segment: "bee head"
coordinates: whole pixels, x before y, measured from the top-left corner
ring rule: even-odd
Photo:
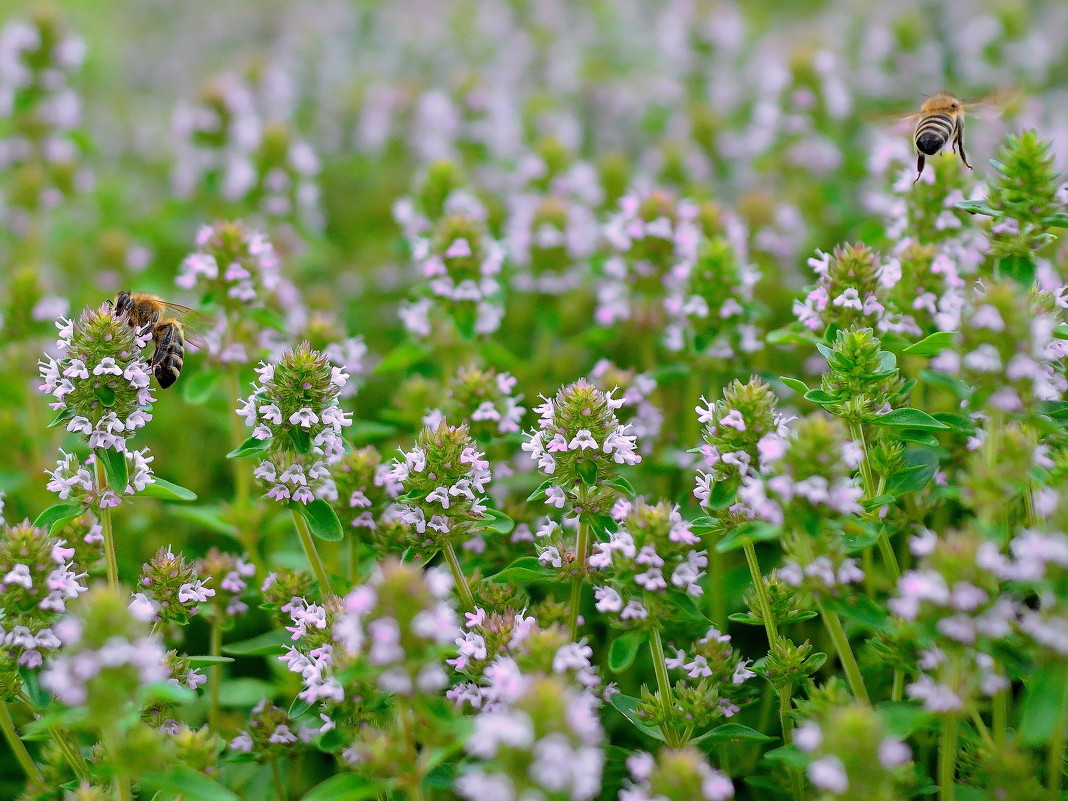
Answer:
[[[117,314],[123,314],[128,315],[133,305],[131,293],[127,291],[121,291],[116,297],[113,302],[114,307]]]

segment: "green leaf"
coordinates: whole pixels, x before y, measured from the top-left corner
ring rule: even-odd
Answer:
[[[1011,279],[1022,285],[1029,287],[1034,282],[1036,267],[1034,260],[1029,256],[1021,254],[1016,254],[1003,257],[997,263],[997,272],[1003,277]]]
[[[53,533],[83,513],[84,507],[79,504],[57,504],[43,511],[33,522],[34,527],[44,528]]]
[[[503,512],[499,510],[491,508],[486,508],[486,520],[481,525],[484,530],[491,531],[500,534],[509,534],[515,527],[515,522],[507,515]]]
[[[217,781],[184,764],[177,764],[165,772],[150,772],[142,775],[142,782],[149,787],[180,794],[185,801],[239,801],[239,797]]]
[[[1021,723],[1018,731],[1026,744],[1034,746],[1043,744],[1048,742],[1052,734],[1068,681],[1068,662],[1060,661],[1041,665],[1029,676],[1025,678],[1026,691],[1022,705]]]
[[[196,500],[198,496],[191,490],[156,476],[151,484],[146,485],[144,489],[136,494],[140,497],[148,497],[164,500],[189,502]]]
[[[889,427],[911,428],[929,430],[949,430],[948,426],[925,412],[912,408],[903,408],[893,410],[887,414],[875,417],[870,422],[874,425]]]
[[[116,399],[116,395],[114,389],[106,385],[94,386],[92,390],[102,405],[109,408],[113,406]]]
[[[936,719],[935,715],[922,707],[908,702],[900,702],[886,701],[877,705],[877,710],[885,723],[887,731],[895,737],[903,740],[920,730],[931,729]]]
[[[308,455],[311,451],[311,440],[310,433],[305,429],[301,427],[289,427],[288,434],[297,452],[303,455]]]
[[[783,618],[777,618],[776,621],[779,626],[799,622],[811,619],[817,616],[817,612],[809,610],[805,610]],[[749,625],[761,626],[765,625],[762,620],[747,613],[734,613],[728,616],[729,620]]]
[[[94,451],[96,458],[101,459],[107,478],[109,488],[120,494],[124,492],[129,483],[128,465],[125,452],[104,448],[98,448]]]
[[[956,208],[971,214],[980,214],[996,218],[1002,216],[1001,212],[993,210],[984,200],[970,200],[968,201],[960,201],[956,203]]]
[[[556,576],[554,572],[540,563],[537,557],[531,556],[525,556],[518,558],[505,568],[496,574],[489,577],[485,580],[497,582],[513,581],[519,583],[526,581],[550,580]]]
[[[251,708],[261,701],[265,697],[271,697],[274,693],[274,689],[271,684],[262,680],[245,677],[246,678],[225,679],[221,682],[219,692],[221,705],[230,708]]]
[[[391,438],[398,432],[398,428],[392,425],[366,420],[354,421],[346,430],[346,436],[353,444],[360,447]]]
[[[626,497],[633,499],[637,496],[636,490],[626,478],[620,476],[616,478],[605,481],[604,485],[615,489],[620,492]]]
[[[225,656],[200,655],[196,656],[190,656],[184,657],[189,663],[192,666],[210,665],[230,663],[234,661],[233,658]]]
[[[638,714],[637,710],[639,699],[620,693],[613,693],[609,699],[609,703],[640,731],[648,736],[660,741],[664,741],[664,737],[659,728],[647,725]]]
[[[939,467],[939,459],[937,453],[930,448],[919,446],[908,446],[901,457],[907,466],[901,470],[889,476],[886,486],[886,490],[898,496],[923,489],[931,479]]]
[[[781,376],[780,381],[786,386],[804,396],[811,390],[809,388],[804,382],[794,378]]]
[[[885,494],[863,501],[862,505],[869,511],[877,508],[881,506],[888,505],[894,502],[897,498],[892,494]]]
[[[189,377],[185,380],[182,390],[183,398],[188,404],[197,405],[205,403],[211,398],[220,377],[220,373],[209,370],[204,370]]]
[[[588,486],[595,486],[597,482],[596,468],[596,464],[591,461],[583,459],[578,459],[575,463],[576,470],[584,484]]]
[[[717,552],[724,553],[741,548],[746,542],[754,542],[776,540],[782,535],[779,527],[760,521],[749,521],[738,526],[723,537],[715,546]]]
[[[763,759],[773,762],[783,763],[787,766],[797,768],[805,768],[812,758],[807,754],[802,752],[795,746],[791,744],[770,750],[763,755]]]
[[[1043,221],[1048,227],[1064,228],[1068,228],[1068,213],[1061,212],[1045,218]]]
[[[355,773],[340,773],[329,778],[314,787],[301,797],[301,801],[361,801],[386,795],[391,784],[380,780],[371,780]]]
[[[593,514],[589,513],[583,513],[580,517],[580,521],[590,526],[599,538],[603,539],[607,538],[610,534],[618,529],[618,522],[608,514],[603,512]]]
[[[228,453],[226,458],[230,459],[237,458],[246,458],[260,455],[266,452],[271,447],[272,439],[261,440],[254,437],[250,437],[235,449]]]
[[[813,389],[805,393],[804,398],[809,401],[821,405],[826,405],[840,403],[840,398],[821,389]]]
[[[187,704],[196,699],[196,692],[183,685],[178,685],[165,681],[160,681],[145,686],[140,689],[140,697],[143,703],[149,704],[156,703],[171,703],[181,705]]]
[[[74,409],[71,407],[64,407],[47,426],[49,428],[54,428],[64,423],[74,417]]]
[[[221,649],[223,653],[235,656],[271,656],[281,654],[283,650],[283,644],[291,642],[289,633],[283,630],[273,630],[249,639],[225,645]]]
[[[316,537],[325,541],[334,542],[341,541],[344,536],[342,525],[334,509],[326,500],[319,498],[307,504],[299,503],[290,503],[290,508],[295,510],[307,521],[310,532]]]
[[[718,481],[711,484],[709,498],[707,504],[710,509],[717,510],[725,508],[733,503],[737,490],[737,483],[733,481]]]
[[[955,332],[948,332],[940,331],[930,335],[919,341],[905,348],[902,352],[909,355],[934,355],[953,345],[953,341],[955,336]]]
[[[549,478],[536,488],[527,498],[527,502],[535,502],[539,500],[543,500],[546,496],[549,488],[555,485],[555,478]]]
[[[764,734],[750,727],[736,723],[726,723],[712,729],[697,737],[691,739],[690,743],[705,742],[721,743],[726,742],[770,742],[779,739]]]
[[[290,720],[295,719],[306,713],[311,708],[311,704],[298,697],[293,699],[287,713]]]
[[[964,399],[969,398],[974,390],[957,377],[938,371],[925,368],[919,371],[918,377],[926,383],[947,390],[959,398]]]
[[[775,345],[784,345],[807,344],[813,342],[813,334],[809,331],[800,329],[800,327],[795,324],[768,332],[765,336],[765,340],[768,344]]]
[[[876,542],[879,537],[879,527],[868,521],[852,520],[843,529],[843,538],[847,552],[852,553],[868,547]]]
[[[431,353],[431,348],[426,345],[414,343],[404,343],[390,351],[371,372],[375,374],[386,374],[404,370],[428,358]]]
[[[637,631],[631,631],[625,633],[613,641],[610,647],[608,659],[609,669],[614,673],[619,673],[629,668],[634,661],[639,650],[647,640],[646,633]]]
[[[848,601],[844,598],[830,599],[825,602],[830,609],[836,612],[842,617],[855,622],[865,628],[880,631],[888,631],[892,626],[888,613],[883,607],[867,596],[858,595]]]
[[[19,666],[18,672],[23,684],[23,690],[34,706],[38,709],[42,709],[47,706],[51,699],[51,694],[44,690],[40,685],[38,678],[39,672],[24,666]]]
[[[1068,323],[1060,323],[1055,328],[1053,332],[1054,338],[1061,339],[1068,339]]]

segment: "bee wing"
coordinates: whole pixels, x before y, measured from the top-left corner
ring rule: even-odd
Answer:
[[[207,349],[207,342],[205,338],[195,331],[191,330],[186,326],[183,326],[182,337],[186,345],[197,350],[203,350]]]
[[[173,312],[184,317],[189,317],[194,319],[203,320],[208,319],[208,316],[204,313],[186,306],[168,301],[160,301],[160,303],[168,309]]]
[[[981,118],[991,119],[1007,115],[1011,116],[1019,110],[1025,98],[1024,93],[1019,87],[1010,87],[996,90],[980,97],[961,100],[962,107]]]

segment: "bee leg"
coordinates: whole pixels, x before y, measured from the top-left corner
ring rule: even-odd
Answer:
[[[970,170],[974,170],[968,162],[964,149],[963,136],[963,119],[958,123],[956,136],[954,142],[956,149],[965,165]]]
[[[150,367],[154,369],[162,360],[167,351],[169,345],[171,344],[173,328],[169,323],[155,323],[152,330],[155,347],[152,355],[150,359]]]
[[[914,185],[920,178],[924,170],[926,160],[924,154],[918,154],[917,167],[918,172],[916,177],[913,182]]]

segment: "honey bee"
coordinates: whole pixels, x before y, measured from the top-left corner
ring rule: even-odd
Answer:
[[[125,315],[130,326],[137,331],[151,325],[151,334],[155,346],[150,362],[151,370],[162,390],[171,387],[177,380],[182,370],[187,336],[182,323],[173,317],[167,315],[169,310],[184,314],[193,313],[190,308],[167,302],[152,294],[121,291],[111,304],[118,314]]]
[[[949,143],[969,170],[973,169],[968,162],[964,149],[964,110],[967,105],[955,95],[947,91],[943,91],[932,96],[923,103],[919,112],[913,138],[918,157],[917,166],[918,173],[913,183],[919,180],[925,167],[926,156],[932,156],[938,153]]]

